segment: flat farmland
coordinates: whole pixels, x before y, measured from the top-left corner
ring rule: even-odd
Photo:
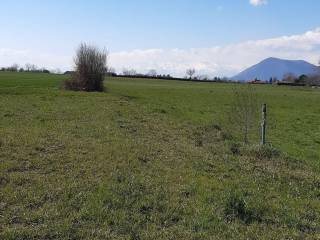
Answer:
[[[261,102],[268,104],[267,147],[259,147],[259,130],[250,135],[250,145],[242,145],[241,138],[233,129],[235,124],[227,120],[235,84],[185,82],[147,79],[107,78],[105,82],[106,92],[100,93],[69,92],[61,89],[62,81],[69,77],[62,75],[1,72],[0,80],[0,239],[316,239],[320,237],[320,93],[319,89],[263,85],[253,86]]]

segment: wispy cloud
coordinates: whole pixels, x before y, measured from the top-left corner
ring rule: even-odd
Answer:
[[[258,6],[267,4],[268,2],[268,0],[250,0],[250,4],[254,6]]]

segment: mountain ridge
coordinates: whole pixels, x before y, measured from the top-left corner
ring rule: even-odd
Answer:
[[[318,67],[306,61],[302,60],[289,60],[272,57],[269,57],[254,65],[248,68],[231,78],[233,80],[244,81],[248,81],[256,79],[267,81],[271,78],[276,78],[280,80],[287,74],[292,74],[296,76],[299,76],[303,74],[307,75],[311,75],[317,73]]]

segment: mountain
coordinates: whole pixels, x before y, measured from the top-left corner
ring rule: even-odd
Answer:
[[[257,79],[262,80],[268,80],[272,77],[281,80],[285,75],[289,73],[298,76],[303,75],[301,74],[310,75],[316,73],[318,67],[305,61],[299,60],[286,60],[275,58],[267,58],[261,62],[245,70],[232,78],[232,80],[247,81],[253,80],[257,78]]]

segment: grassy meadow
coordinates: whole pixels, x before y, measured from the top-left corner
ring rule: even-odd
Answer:
[[[68,76],[43,74],[0,72],[0,239],[320,239],[320,89],[260,85],[254,86],[260,101],[269,104],[267,138],[269,145],[263,148],[257,146],[259,133],[251,136],[251,144],[247,146],[241,144],[240,139],[228,117],[232,96],[232,89],[238,86],[231,84],[184,82],[159,80],[108,78],[105,83],[106,93],[88,93],[65,91],[60,88],[62,82]]]

